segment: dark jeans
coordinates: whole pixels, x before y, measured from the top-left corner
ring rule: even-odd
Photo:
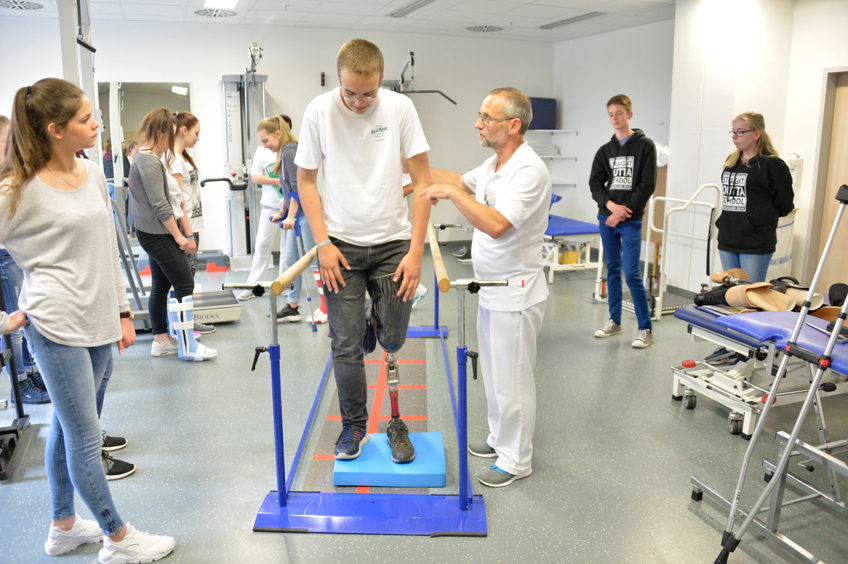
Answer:
[[[175,299],[181,302],[183,297],[192,295],[194,288],[194,282],[187,256],[184,250],[180,249],[173,237],[169,234],[149,234],[138,230],[137,235],[139,243],[148,255],[152,278],[148,306],[152,328],[154,335],[168,333],[167,310],[170,289],[173,285]]]
[[[18,298],[23,284],[23,271],[15,262],[5,249],[0,249],[0,276],[2,276],[3,290],[7,312],[10,313],[18,310]],[[26,374],[38,372],[32,357],[29,337],[26,333],[27,326],[16,331],[11,332],[10,336],[18,380],[21,381],[26,379]],[[0,349],[6,348],[4,341],[0,338]],[[6,370],[11,370],[10,365]]]
[[[334,372],[339,398],[340,410],[343,424],[349,423],[362,428],[366,427],[368,418],[367,405],[367,388],[362,344],[366,326],[365,307],[366,286],[368,281],[381,276],[394,273],[402,259],[409,252],[410,240],[393,241],[369,247],[356,246],[332,238],[333,244],[337,246],[350,265],[351,270],[340,269],[346,285],[337,294],[325,289],[325,296],[330,328]]]
[[[639,269],[642,221],[623,221],[613,228],[606,225],[607,216],[598,213],[600,231],[608,273],[608,288],[610,319],[619,324],[621,323],[622,296],[622,268],[631,293],[640,330],[651,330],[652,326],[646,289]]]

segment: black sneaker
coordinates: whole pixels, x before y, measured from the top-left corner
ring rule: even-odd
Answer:
[[[279,311],[276,316],[278,322],[296,322],[301,321],[302,317],[299,311],[299,307],[297,306],[293,308],[287,303],[286,306]]]
[[[104,449],[101,452],[103,466],[106,477],[109,481],[121,479],[134,473],[136,469],[136,466],[127,462],[112,458]]]
[[[470,248],[468,249],[467,249],[465,253],[457,258],[457,261],[463,263],[467,263],[472,262],[471,252]]]
[[[741,356],[739,354],[724,347],[719,347],[704,359],[704,363],[717,366],[734,364]]]
[[[32,380],[32,382],[37,388],[46,392],[47,391],[46,386],[39,372],[35,372],[35,373],[27,375],[28,379]]]
[[[370,438],[364,429],[355,427],[350,424],[344,424],[343,429],[335,445],[335,458],[343,460],[357,458],[361,453],[360,447],[366,445]]]
[[[392,461],[395,463],[408,463],[415,459],[415,455],[414,448],[409,438],[409,432],[407,426],[400,418],[391,420],[387,428],[387,432],[389,443],[392,449]]]
[[[37,387],[32,379],[28,377],[26,380],[19,382],[22,403],[25,404],[36,405],[50,403],[51,401],[49,397],[48,392]],[[11,405],[15,405],[15,397],[13,392],[11,395]]]
[[[457,257],[461,257],[465,255],[466,253],[471,252],[464,246],[457,251],[453,252],[453,256]]]
[[[102,435],[103,439],[102,444],[102,450],[109,452],[121,449],[126,447],[128,443],[127,439],[120,437],[115,437],[107,436],[105,431],[102,431]]]

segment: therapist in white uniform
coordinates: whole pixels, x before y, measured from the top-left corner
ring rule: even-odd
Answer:
[[[536,396],[534,377],[538,335],[542,327],[548,291],[543,272],[542,255],[543,234],[547,228],[552,182],[546,165],[522,138],[532,119],[531,104],[526,95],[514,88],[500,88],[491,91],[482,104],[476,126],[481,146],[493,148],[495,154],[465,176],[431,168],[432,185],[419,195],[434,204],[448,198],[474,227],[472,250],[475,277],[482,280],[508,279],[508,287],[485,287],[480,289],[477,327],[480,363],[487,399],[489,434],[485,442],[469,442],[469,452],[474,456],[498,459],[478,477],[480,482],[491,487],[502,487],[532,474],[532,440],[535,426]]]

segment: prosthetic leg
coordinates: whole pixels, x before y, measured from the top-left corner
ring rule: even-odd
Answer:
[[[193,301],[191,296],[186,296],[181,303],[175,298],[170,298],[168,308],[171,330],[175,332],[179,343],[178,356],[184,360],[203,361],[217,357],[217,350],[205,346],[198,343],[194,335],[193,308]]]
[[[371,307],[368,333],[371,334],[371,327],[377,340],[387,353],[386,364],[387,381],[391,405],[391,420],[386,431],[392,451],[392,461],[396,463],[408,463],[415,459],[414,447],[409,439],[407,425],[400,419],[398,395],[398,386],[399,382],[397,353],[403,345],[406,338],[412,306],[412,300],[403,301],[397,294],[400,288],[400,283],[392,281],[392,274],[370,280],[367,287],[371,298]]]

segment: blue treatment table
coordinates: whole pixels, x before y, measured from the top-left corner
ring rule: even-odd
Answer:
[[[771,383],[771,367],[776,365],[775,359],[785,346],[799,314],[794,312],[767,312],[721,315],[709,309],[693,305],[675,310],[674,316],[687,323],[687,330],[695,340],[706,340],[740,354],[744,359],[730,366],[714,366],[698,361],[695,366],[672,366],[673,380],[672,399],[683,402],[686,409],[695,409],[698,395],[707,397],[729,409],[729,429],[732,434],[741,434],[743,438],[750,439]],[[827,341],[825,334],[805,326],[799,339],[799,345],[814,351],[823,351]],[[848,343],[836,346],[832,367],[834,371],[844,375],[848,374]],[[777,394],[775,406],[803,402],[805,389],[791,389]],[[837,386],[834,394],[848,393],[848,382],[843,378],[830,374],[831,382]],[[806,384],[809,376],[805,362],[792,369]],[[824,329],[828,322],[809,316],[806,321]],[[837,354],[841,350],[841,357],[837,359]]]
[[[591,242],[586,240],[587,237],[597,237],[599,249],[599,258],[602,254],[598,224],[575,220],[555,215],[549,215],[548,227],[545,233],[546,240],[543,247],[543,262],[549,269],[548,280],[552,285],[555,272],[594,269],[601,270],[603,261],[591,262]],[[568,264],[559,264],[559,259],[563,246],[571,245],[568,241],[572,239],[581,239],[577,244],[578,258],[576,263]]]

